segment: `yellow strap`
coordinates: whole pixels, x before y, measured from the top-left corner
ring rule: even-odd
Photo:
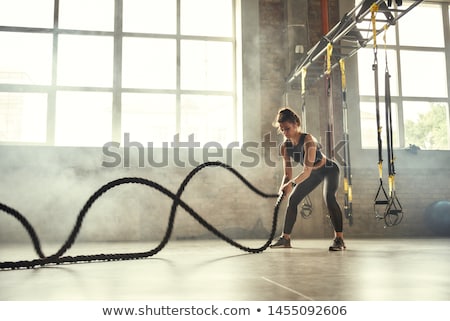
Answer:
[[[348,201],[351,202],[352,202],[352,187],[353,186],[349,185],[348,194]]]
[[[388,179],[389,187],[389,191],[391,196],[393,190],[394,190],[395,179],[394,175],[390,175]]]
[[[390,25],[386,24],[384,26],[384,33],[383,38],[385,50],[387,49],[387,31],[389,27],[389,26]]]
[[[379,162],[378,163],[379,177],[382,178],[383,174],[382,176],[382,172],[383,166],[381,161]]]
[[[333,45],[330,43],[328,43],[327,48],[327,68],[326,72],[327,74],[331,74],[331,60],[333,48]]]
[[[346,80],[345,67],[345,63],[344,59],[340,59],[339,63],[340,63],[341,74],[342,90],[345,91],[346,89]]]
[[[370,10],[371,14],[371,19],[373,35],[374,47],[374,49],[377,45],[377,41],[376,36],[377,38],[376,20],[376,14],[378,11],[378,5],[375,3],[374,2],[371,6]]]
[[[349,188],[348,179],[349,178],[344,178],[343,182],[344,184],[344,192],[347,193],[348,193]]]
[[[306,82],[307,68],[305,67],[303,67],[301,73],[301,83],[302,87],[301,92],[302,95],[305,95],[306,91]]]

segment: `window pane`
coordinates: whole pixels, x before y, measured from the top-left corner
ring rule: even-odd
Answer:
[[[130,141],[136,141],[140,142],[146,146],[148,142],[153,142],[155,147],[162,147],[161,142],[172,142],[173,138],[176,133],[176,99],[175,95],[164,94],[124,93],[122,96],[122,138],[125,133],[129,133]]]
[[[0,32],[0,42],[1,46],[0,55],[0,83],[24,84],[47,85],[51,83],[52,57],[52,36],[45,34],[33,34],[10,32]]]
[[[378,148],[378,128],[376,120],[376,106],[374,102],[361,102],[360,105],[361,127],[361,139],[363,148]],[[394,147],[399,147],[398,122],[398,108],[395,103],[391,103],[392,116],[393,136],[393,143]],[[383,148],[385,149],[387,145],[386,132],[386,117],[385,108],[384,104],[380,104],[380,124],[382,128],[381,138]]]
[[[406,146],[412,144],[418,146],[422,149],[432,150],[441,149],[449,149],[448,106],[446,103],[416,102],[404,102],[405,138]]]
[[[443,26],[441,5],[421,4],[416,7],[399,20],[399,27],[400,45],[406,45],[428,47],[444,47],[445,40],[444,42]]]
[[[107,142],[111,141],[112,137],[112,93],[90,92],[58,92],[56,102],[56,115],[55,144],[62,146],[102,146]]]
[[[400,52],[402,68],[402,88],[404,96],[421,97],[447,97],[447,83],[445,54],[441,52],[404,51]]]
[[[59,36],[58,61],[58,71],[57,73],[58,85],[79,86],[90,86],[111,87],[113,74],[113,38],[104,36],[88,36],[66,35]]]
[[[0,0],[0,26],[7,26],[29,27],[40,28],[53,28],[53,22],[54,0],[42,0],[38,1],[34,0]]]
[[[0,141],[9,142],[24,142],[45,143],[47,131],[47,94],[37,93],[0,93]]]
[[[210,96],[188,95],[182,95],[181,100],[181,119],[180,140],[187,140],[190,134],[194,134],[194,140],[203,144],[207,142],[215,142],[227,144],[235,140],[235,123],[233,103],[233,98],[229,96]]]
[[[374,57],[373,50],[365,49],[360,49],[358,52],[358,67],[359,93],[362,95],[375,95],[375,86],[374,73],[372,67],[374,63]],[[391,95],[399,95],[398,85],[397,56],[394,50],[387,50],[388,67],[390,76],[390,87]],[[379,96],[385,96],[385,76],[386,56],[384,50],[379,50],[377,55],[378,65]]]
[[[157,34],[176,34],[176,29],[177,15],[176,0],[166,0],[162,1],[158,0],[124,0],[123,7],[123,31],[128,32],[154,33]]]
[[[177,88],[176,87],[176,41],[172,39],[127,38],[123,38],[123,64],[122,68],[123,76],[122,83],[124,87],[133,88],[173,89]]]
[[[232,44],[228,42],[200,41],[192,41],[186,40],[181,42],[181,89],[208,90],[216,90],[231,91],[233,88],[233,51]]]
[[[114,31],[114,0],[59,0],[59,28],[66,29],[86,30],[107,31]]]
[[[181,34],[186,35],[220,36],[227,37],[231,37],[233,32],[232,24],[233,20],[232,4],[232,0],[181,0]]]

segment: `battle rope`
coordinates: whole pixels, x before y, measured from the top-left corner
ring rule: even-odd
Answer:
[[[42,251],[39,239],[32,226],[23,215],[16,210],[4,204],[0,203],[0,210],[9,214],[18,220],[24,226],[30,237],[36,252],[40,258],[34,260],[10,262],[0,262],[0,269],[7,269],[30,268],[52,264],[74,263],[81,262],[110,261],[140,259],[150,257],[156,254],[163,249],[168,242],[172,232],[177,208],[180,206],[184,209],[202,225],[215,235],[233,246],[250,253],[258,253],[262,252],[268,248],[275,235],[279,209],[281,202],[283,198],[283,194],[266,194],[255,187],[238,172],[229,165],[219,162],[206,162],[193,169],[186,177],[175,194],[159,184],[153,181],[138,177],[126,177],[117,179],[109,182],[101,187],[93,194],[89,198],[81,210],[78,216],[74,227],[67,240],[55,254],[49,256],[45,256]],[[87,213],[94,203],[98,199],[106,192],[118,186],[129,183],[144,185],[155,189],[173,200],[166,231],[159,245],[149,251],[133,253],[101,254],[89,255],[67,256],[62,256],[74,243]],[[223,168],[231,172],[243,182],[247,187],[260,196],[266,198],[277,198],[274,208],[271,232],[266,242],[260,248],[252,248],[244,246],[228,237],[222,233],[204,219],[180,198],[191,179],[201,170],[211,166]]]

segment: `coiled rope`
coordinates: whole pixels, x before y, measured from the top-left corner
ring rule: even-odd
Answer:
[[[18,220],[26,230],[30,237],[36,252],[39,258],[32,260],[9,262],[0,262],[0,269],[5,270],[24,268],[31,268],[40,267],[52,264],[58,264],[84,262],[93,262],[127,260],[147,258],[153,256],[162,250],[169,241],[173,228],[177,209],[179,205],[184,209],[202,225],[208,230],[218,237],[241,250],[251,253],[260,253],[267,249],[273,239],[276,230],[279,208],[284,194],[267,194],[261,191],[254,186],[237,171],[229,165],[219,162],[206,162],[193,169],[186,177],[181,184],[176,194],[173,193],[161,185],[153,181],[138,177],[126,177],[117,179],[109,182],[101,187],[94,193],[89,198],[79,213],[75,224],[67,240],[55,254],[49,256],[45,256],[41,248],[39,239],[33,227],[24,216],[16,210],[4,204],[0,203],[0,210],[11,215]],[[157,190],[173,200],[166,231],[164,236],[158,246],[148,251],[143,252],[129,253],[98,254],[92,255],[62,256],[74,243],[87,213],[94,203],[105,193],[113,188],[121,185],[130,183],[144,185]],[[191,179],[200,171],[207,167],[221,167],[231,172],[250,189],[261,197],[268,198],[277,198],[274,208],[271,232],[266,242],[260,248],[251,248],[243,245],[226,236],[203,218],[186,203],[180,198]]]

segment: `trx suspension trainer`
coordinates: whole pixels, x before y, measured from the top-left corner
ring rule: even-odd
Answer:
[[[349,221],[350,227],[353,223],[352,208],[352,194],[351,171],[348,125],[348,109],[347,100],[345,66],[344,59],[340,59],[339,64],[341,72],[341,94],[343,114],[343,141],[338,144],[343,146],[344,153],[343,157],[339,157],[340,162],[344,168],[344,206],[345,216]],[[328,147],[328,155],[333,159],[340,155],[335,153],[334,141],[334,137],[333,120],[334,122],[333,111],[332,76],[331,74],[332,70],[332,65],[331,61],[333,49],[333,45],[330,41],[327,46],[325,80],[326,92],[328,103],[329,120],[327,141]]]
[[[382,129],[380,115],[380,99],[379,90],[378,67],[378,54],[376,22],[376,14],[378,10],[378,6],[374,3],[371,7],[371,20],[373,31],[373,45],[374,61],[372,67],[374,74],[375,96],[377,131],[378,159],[379,185],[374,201],[374,211],[377,219],[384,220],[386,226],[393,226],[398,224],[402,221],[403,215],[403,210],[395,192],[395,174],[393,150],[392,123],[391,97],[390,92],[390,76],[388,68],[386,44],[386,38],[387,25],[384,26],[385,32],[384,36],[386,61],[385,74],[385,104],[386,126],[387,149],[388,159],[389,185],[389,193],[386,192],[383,183],[383,172],[382,143],[381,133]],[[377,209],[381,206],[385,206],[382,212]]]
[[[333,90],[331,70],[332,69],[331,60],[333,50],[333,46],[331,42],[328,42],[327,46],[326,61],[325,82],[328,110],[328,117],[327,140],[327,153],[330,158],[333,159],[335,158],[334,147],[334,119],[333,96]]]
[[[351,172],[350,149],[349,143],[348,122],[348,116],[347,93],[346,80],[345,67],[345,63],[344,59],[340,59],[339,62],[341,73],[342,100],[343,120],[343,143],[344,155],[343,159],[344,175],[344,209],[346,218],[349,219],[349,224],[352,225],[353,223],[352,208],[352,177]]]
[[[306,125],[306,82],[307,68],[303,68],[301,72],[301,97],[302,101],[301,114],[302,121],[301,124],[304,132],[307,132]],[[302,217],[306,219],[311,217],[313,210],[313,205],[309,195],[309,193],[303,200],[301,204],[301,208],[300,212]]]
[[[392,116],[390,87],[390,77],[387,60],[387,53],[386,55],[385,82],[385,91],[386,125],[388,165],[388,174],[389,198],[387,206],[385,210],[383,218],[387,226],[391,226],[399,224],[403,218],[403,209],[397,197],[395,189],[395,173],[393,143]]]

